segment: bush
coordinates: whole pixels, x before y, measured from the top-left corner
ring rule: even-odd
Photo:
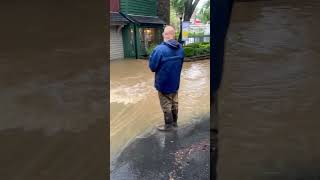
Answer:
[[[194,56],[195,52],[194,48],[190,47],[184,47],[185,56],[188,57]]]
[[[194,53],[196,57],[197,56],[198,56],[202,54],[202,49],[198,48],[194,50],[196,52]]]
[[[199,48],[195,49],[195,55],[204,55],[209,53],[211,51],[209,49],[205,48]]]
[[[204,45],[200,44],[199,47],[200,48],[205,48],[203,49],[210,48],[210,45]]]
[[[205,54],[210,54],[210,46],[209,48],[205,48],[204,51]]]
[[[200,43],[192,43],[185,46],[184,47],[185,51],[186,57],[196,56],[201,55],[210,54],[210,43],[208,42],[202,42]],[[186,53],[186,51],[187,51],[189,52]]]
[[[193,33],[195,32],[189,32],[189,37],[200,37],[204,36],[204,32],[199,32]]]
[[[195,48],[193,49],[198,48],[200,47],[199,44],[191,43],[193,44],[189,44],[183,47],[185,47]]]
[[[202,42],[200,43],[192,43],[185,46],[183,46],[185,54],[185,57],[189,57],[201,55],[210,54],[210,43],[208,42]],[[158,44],[152,44],[147,50],[147,52],[148,56],[149,56],[157,45]]]
[[[210,42],[201,42],[198,44],[203,45],[209,45],[210,47]]]
[[[157,44],[153,44],[148,48],[147,49],[147,55],[151,55],[151,54],[156,46],[157,46]]]

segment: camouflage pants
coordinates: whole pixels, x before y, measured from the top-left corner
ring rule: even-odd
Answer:
[[[164,113],[168,112],[172,112],[174,110],[178,110],[178,93],[176,93],[164,94],[158,91],[159,98],[160,100],[160,104],[162,109]]]

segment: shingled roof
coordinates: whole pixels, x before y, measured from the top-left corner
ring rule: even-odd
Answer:
[[[130,22],[119,13],[117,12],[110,12],[110,21],[111,25],[113,25],[126,24]]]
[[[165,22],[158,17],[156,16],[152,17],[154,16],[146,16],[130,15],[126,15],[129,19],[136,23],[141,24],[147,24],[158,25],[162,25],[166,24]]]

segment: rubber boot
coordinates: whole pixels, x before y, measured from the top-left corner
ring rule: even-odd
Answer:
[[[163,125],[161,125],[157,127],[159,131],[168,131],[172,130],[172,125],[173,119],[172,112],[164,112],[164,116],[165,124]]]
[[[178,119],[178,109],[173,109],[172,111],[173,121],[172,126],[174,127],[178,127],[177,121]]]

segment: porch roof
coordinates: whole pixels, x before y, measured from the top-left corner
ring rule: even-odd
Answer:
[[[110,12],[110,24],[113,25],[120,25],[127,24],[130,22],[125,18],[118,12]]]
[[[166,23],[158,17],[156,16],[144,16],[136,15],[126,14],[127,18],[131,20],[133,22],[138,24],[153,25],[165,25]]]

